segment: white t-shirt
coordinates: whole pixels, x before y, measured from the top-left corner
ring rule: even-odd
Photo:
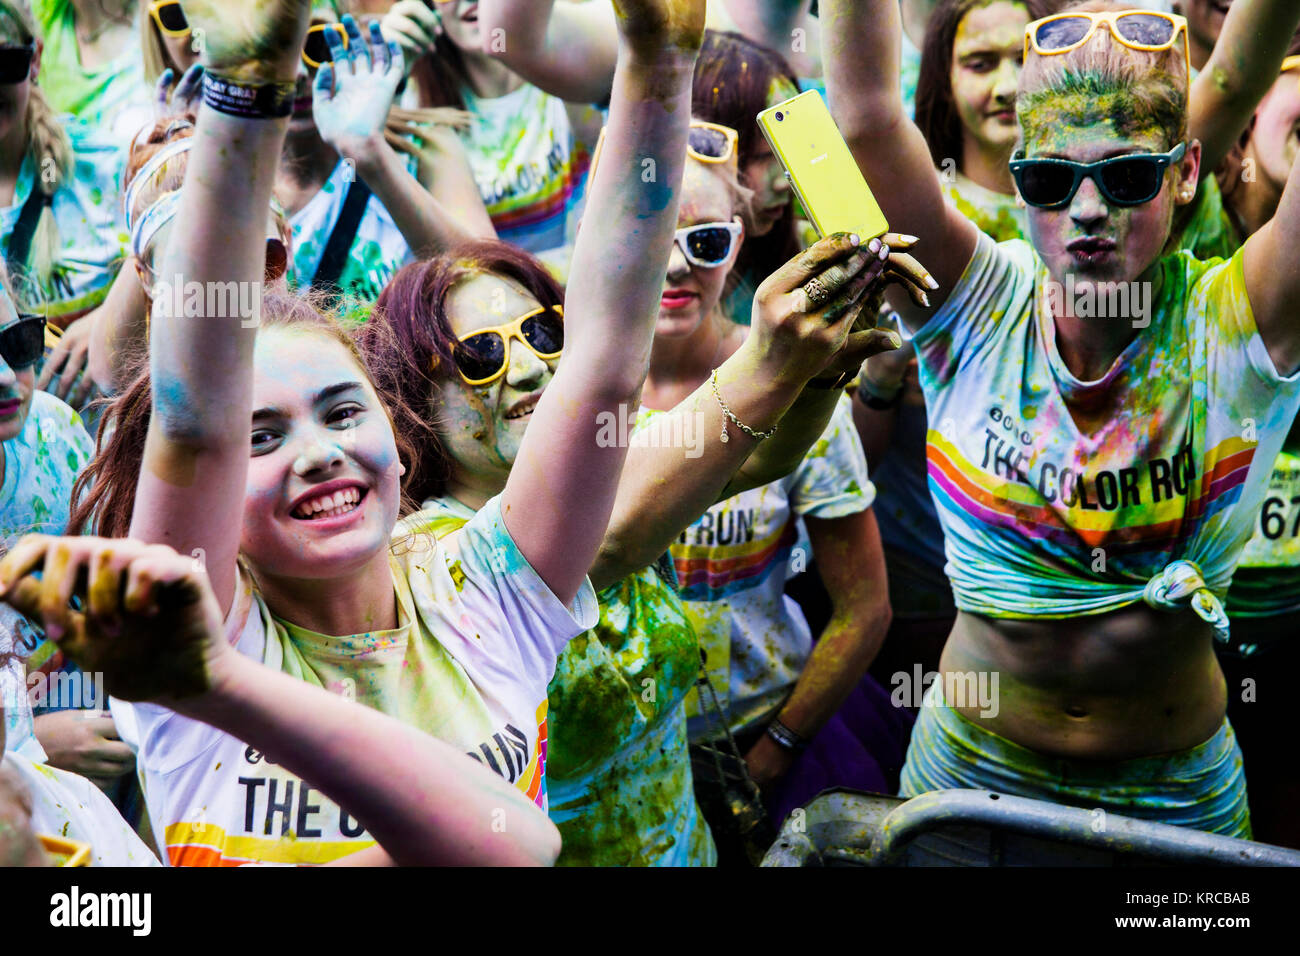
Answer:
[[[158,866],[159,862],[121,816],[108,798],[90,781],[75,774],[34,762],[19,754],[6,751],[3,755],[4,764],[15,769],[28,787],[32,797],[32,831],[39,835],[53,836],[90,844],[93,866]]]
[[[1147,585],[1176,560],[1195,563],[1208,590],[1198,588],[1198,613],[1213,614],[1210,598],[1224,595],[1266,495],[1270,471],[1300,405],[1300,373],[1280,376],[1256,327],[1243,272],[1244,248],[1228,260],[1199,261],[1184,251],[1161,259],[1159,294],[1146,304],[1143,326],[1099,380],[1088,382],[1076,378],[1060,356],[1050,306],[1063,294],[1029,244],[1020,240],[996,244],[982,233],[970,262],[944,304],[913,337],[928,414],[928,475],[946,543],[947,569],[959,609],[997,618],[1065,617],[1116,610],[1143,601],[1160,603],[1159,592]],[[1124,307],[1130,288],[1118,283],[1108,298],[1076,292],[1075,308],[1101,322],[1133,322],[1143,307]],[[1132,291],[1153,296],[1149,283],[1134,283]]]
[[[365,302],[373,302],[393,275],[404,265],[415,260],[413,254],[391,215],[378,198],[372,194],[368,200],[337,284],[344,294]],[[341,159],[320,190],[291,219],[292,251],[291,278],[299,287],[307,287],[312,284],[331,234],[341,214],[350,184],[357,176],[353,166]],[[414,172],[415,160],[407,157],[408,170]]]
[[[807,567],[811,552],[799,517],[830,519],[859,513],[871,506],[875,496],[861,443],[852,420],[849,398],[841,399],[825,431],[794,472],[784,478],[717,503],[681,534],[671,548],[684,605],[707,657],[707,671],[733,733],[764,717],[788,692],[802,671],[812,648],[812,633],[797,603],[783,593],[787,580]],[[686,697],[689,736],[693,742],[721,734],[706,700],[703,712],[696,689]]]
[[[493,499],[462,529],[438,541],[427,529],[429,518],[421,511],[397,525],[392,568],[400,621],[396,630],[341,637],[316,635],[273,619],[244,576],[227,622],[227,634],[239,651],[274,668],[371,706],[458,747],[507,779],[545,809],[547,687],[564,644],[596,623],[599,609],[589,582],[585,582],[571,607],[565,608],[526,561],[504,527],[498,499]],[[154,830],[174,865],[238,865],[251,862],[326,863],[374,843],[358,822],[308,784],[234,737],[159,707],[112,702],[121,737],[136,749]]]
[[[469,129],[462,134],[471,169],[482,199],[499,238],[536,254],[572,244],[585,190],[590,158],[585,147],[575,136],[564,101],[526,84],[501,98],[481,99],[464,90],[467,107],[474,117]]]

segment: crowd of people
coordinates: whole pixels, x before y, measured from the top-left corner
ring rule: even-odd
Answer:
[[[784,822],[833,787],[897,796],[975,788],[1299,848],[1300,775],[1285,754],[1283,693],[1300,615],[1300,192],[1300,7],[1291,0],[1086,0],[113,0],[0,0],[0,708],[0,863],[41,865],[80,847],[96,865],[421,864],[744,866],[759,862]],[[823,96],[892,231],[818,236],[755,116],[809,89]]]

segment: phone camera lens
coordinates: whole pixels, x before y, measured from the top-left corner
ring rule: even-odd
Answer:
[[[775,119],[779,122],[783,121],[785,117],[785,113],[778,111],[775,115]]]

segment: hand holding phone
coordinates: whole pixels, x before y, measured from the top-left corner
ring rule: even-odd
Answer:
[[[841,232],[858,234],[864,242],[887,233],[889,226],[820,94],[810,90],[758,114],[757,123],[786,171],[786,177],[821,237]]]

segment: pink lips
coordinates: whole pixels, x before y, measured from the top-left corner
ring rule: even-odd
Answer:
[[[1088,237],[1077,239],[1068,244],[1066,250],[1081,264],[1097,264],[1116,250],[1116,244],[1114,240],[1100,237]]]
[[[664,292],[661,296],[661,307],[668,309],[681,309],[688,306],[698,298],[697,294],[688,290],[680,289],[671,289]]]
[[[21,407],[22,403],[21,399],[11,399],[13,400],[0,401],[0,418],[6,418],[15,415]]]

